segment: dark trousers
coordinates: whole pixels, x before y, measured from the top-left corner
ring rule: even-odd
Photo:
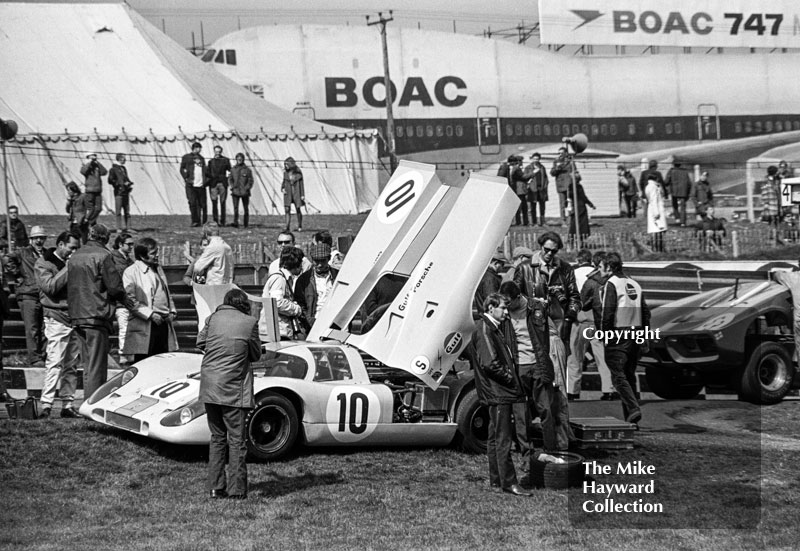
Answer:
[[[128,228],[130,215],[129,211],[130,197],[129,195],[115,195],[115,202],[116,228],[119,232],[119,230],[123,229],[127,230]],[[124,213],[124,225],[122,227],[123,215]]]
[[[215,222],[224,227],[226,223],[226,204],[228,192],[227,186],[223,184],[216,184],[214,187],[209,189],[210,200],[212,207],[212,217]]]
[[[102,194],[99,192],[87,192],[84,194],[87,196],[86,201],[86,209],[87,207],[86,220],[90,226],[95,225],[98,218],[101,213],[103,204],[102,199]]]
[[[209,448],[208,490],[224,490],[230,495],[246,495],[247,489],[246,446],[244,435],[244,425],[246,410],[242,408],[206,403],[207,422],[211,433]],[[226,484],[225,464],[228,457],[228,475]]]
[[[543,198],[538,196],[538,194],[528,193],[528,200],[530,204],[531,218],[531,223],[536,226],[537,222],[537,203],[538,205],[540,222],[543,226],[545,223],[545,216],[546,200]]]
[[[558,192],[559,197],[560,215],[562,223],[566,222],[566,215],[565,211],[567,203],[567,191],[562,192]]]
[[[545,383],[539,378],[534,378],[532,391],[533,405],[540,420],[541,429],[543,434],[543,447],[545,451],[558,451],[558,446],[556,434],[555,419],[553,412],[553,405],[554,387],[552,383]]]
[[[239,213],[239,201],[241,200],[243,208],[243,224],[246,229],[249,225],[249,204],[250,196],[242,196],[232,195],[234,222],[235,225],[238,225]]]
[[[207,221],[207,200],[205,187],[195,187],[187,183],[186,188],[186,194],[189,206],[192,224],[205,224]]]
[[[623,410],[623,414],[626,419],[632,413],[641,410],[635,395],[636,385],[636,377],[635,373],[639,355],[639,347],[633,339],[620,339],[620,343],[612,342],[605,346],[605,359],[611,374],[612,382],[621,399]]]
[[[528,210],[527,195],[518,195],[520,202],[515,218],[515,223],[518,225],[522,224],[527,226],[529,223]],[[519,219],[522,218],[522,221]]]
[[[166,321],[160,325],[157,325],[151,321],[150,334],[150,340],[147,354],[134,354],[134,362],[137,362],[154,355],[169,352],[169,329],[170,325]]]
[[[490,419],[488,432],[487,453],[489,465],[490,484],[504,489],[508,489],[517,483],[516,473],[511,455],[511,451],[513,435],[512,418],[513,404],[500,404],[488,406]]]
[[[636,196],[630,195],[622,195],[626,206],[626,214],[628,218],[636,218],[637,205],[638,201]]]
[[[75,335],[84,340],[86,356],[83,361],[84,370],[83,374],[84,388],[84,396],[88,398],[103,384],[107,381],[108,363],[108,354],[110,349],[109,330],[106,326],[75,326],[74,331]]]
[[[43,309],[40,301],[30,296],[21,296],[19,304],[24,325],[28,360],[31,363],[43,360],[45,342],[43,334]]]
[[[655,232],[649,234],[651,248],[656,252],[664,252],[663,237],[663,232]]]

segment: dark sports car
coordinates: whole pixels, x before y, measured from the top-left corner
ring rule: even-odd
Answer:
[[[650,344],[650,352],[641,359],[646,368],[646,379],[651,390],[660,397],[671,399],[694,397],[705,386],[724,386],[736,390],[741,399],[755,403],[770,404],[781,401],[792,388],[796,370],[793,360],[794,342],[792,331],[792,299],[787,288],[774,281],[752,282],[698,294],[655,309],[650,324],[651,330],[660,329],[660,338]]]

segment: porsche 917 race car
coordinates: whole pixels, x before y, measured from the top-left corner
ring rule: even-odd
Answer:
[[[660,338],[650,344],[650,352],[642,358],[649,388],[661,398],[684,399],[697,395],[704,386],[722,386],[737,391],[741,399],[755,403],[770,404],[781,401],[793,386],[796,370],[793,362],[794,342],[792,331],[792,304],[790,292],[777,282],[765,281],[746,283],[698,294],[655,309],[650,322],[651,329],[660,329]]]
[[[406,372],[389,368],[372,359],[365,360],[357,350],[345,345],[290,342],[265,344],[262,359],[252,364],[256,405],[247,415],[245,423],[247,448],[251,457],[263,460],[275,460],[286,456],[300,443],[310,446],[360,446],[364,445],[407,446],[446,446],[456,439],[466,451],[484,452],[488,423],[487,409],[479,404],[468,362],[458,361],[436,391],[412,379]],[[112,378],[81,405],[80,414],[99,422],[162,441],[181,444],[208,444],[210,437],[203,403],[198,401],[202,354],[170,353],[154,356],[138,363]]]
[[[486,411],[478,402],[471,371],[457,360],[464,355],[474,329],[471,307],[475,290],[520,203],[503,179],[473,174],[466,183],[455,186],[440,183],[433,166],[402,161],[383,191],[346,256],[323,308],[318,312],[307,342],[277,343],[277,312],[270,298],[249,297],[263,311],[261,340],[267,342],[263,358],[253,366],[257,404],[246,419],[247,445],[252,456],[270,460],[285,456],[300,440],[310,446],[351,445],[447,445],[457,437],[469,451],[484,450],[488,423]],[[137,363],[98,389],[80,408],[80,413],[99,422],[168,442],[205,445],[210,439],[203,404],[198,401],[201,354],[162,354]],[[199,324],[221,303],[226,288],[210,286],[195,286]],[[358,313],[365,309],[387,278],[391,278],[394,297],[382,290],[380,308],[371,309],[370,325],[359,333],[349,332]],[[372,377],[361,357],[370,357]]]

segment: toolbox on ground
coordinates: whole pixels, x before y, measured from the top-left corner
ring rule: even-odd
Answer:
[[[570,425],[581,449],[595,448],[612,449],[632,449],[634,444],[633,436],[637,426],[613,417],[597,417],[595,418],[571,418]]]

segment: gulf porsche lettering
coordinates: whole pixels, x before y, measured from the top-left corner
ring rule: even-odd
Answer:
[[[151,396],[155,396],[157,395],[159,399],[164,399],[190,386],[189,382],[183,381],[184,382],[174,381],[157,388],[151,392]]]
[[[444,107],[457,107],[462,105],[467,101],[467,96],[458,92],[466,91],[467,87],[463,79],[456,76],[449,75],[439,78],[434,84],[432,97],[423,77],[409,77],[406,81],[397,104],[401,107],[408,107],[414,102],[426,107],[434,107],[434,98],[438,104]],[[327,107],[354,107],[358,104],[359,98],[356,92],[357,82],[351,77],[325,77],[325,95]],[[374,76],[365,81],[361,89],[361,96],[366,104],[372,107],[379,108],[384,107],[386,98],[384,76]],[[390,81],[391,97],[394,104],[397,97],[397,88],[394,82]],[[376,95],[376,87],[383,88],[383,95]]]
[[[453,332],[448,335],[445,340],[444,345],[444,349],[447,354],[455,354],[459,349],[463,339],[462,333],[458,332]]]
[[[352,443],[362,440],[374,432],[380,418],[380,400],[374,391],[362,385],[358,389],[351,386],[337,386],[332,389],[325,409],[328,430],[335,440],[344,443]]]

